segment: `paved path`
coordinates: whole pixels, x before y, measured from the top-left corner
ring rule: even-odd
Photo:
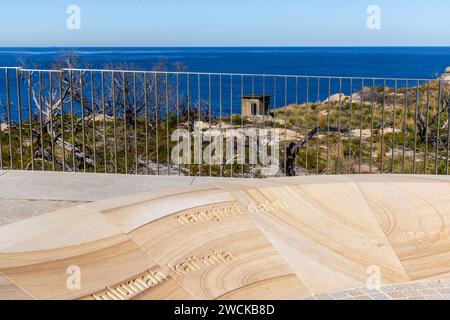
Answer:
[[[0,171],[0,199],[29,200],[92,201],[96,201],[110,198],[160,189],[165,187],[180,186],[187,186],[193,183],[194,177],[177,177],[140,176],[128,175],[98,174],[80,173],[13,171]]]
[[[42,200],[18,200],[0,199],[0,226],[36,216],[39,215],[56,210],[75,206],[80,204],[84,202],[70,201],[64,201]]]
[[[317,300],[450,300],[450,280],[442,279],[443,280],[413,282],[409,283],[387,285],[382,286],[378,289],[370,289],[366,287],[316,296],[312,299]]]

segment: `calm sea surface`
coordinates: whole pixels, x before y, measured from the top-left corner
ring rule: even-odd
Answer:
[[[432,78],[441,73],[450,63],[450,47],[408,47],[358,48],[354,47],[336,48],[317,48],[310,47],[306,48],[0,48],[0,66],[16,66],[23,65],[22,60],[31,65],[36,64],[43,68],[49,67],[62,56],[68,53],[75,53],[82,64],[97,68],[101,68],[108,64],[116,65],[126,63],[131,67],[135,66],[141,68],[151,69],[153,65],[161,59],[165,59],[169,69],[173,69],[176,62],[182,62],[185,66],[187,71],[213,72],[254,73],[301,75],[338,76],[389,77]]]
[[[286,79],[282,77],[244,77],[242,88],[240,77],[212,77],[211,92],[212,97],[209,99],[209,86],[207,77],[201,77],[200,89],[197,89],[197,79],[191,79],[188,94],[186,76],[180,76],[180,96],[185,97],[190,96],[194,105],[199,99],[196,92],[200,92],[202,104],[210,102],[214,114],[235,113],[240,105],[240,94],[264,93],[272,96],[270,108],[277,108],[291,103],[324,100],[331,94],[342,92],[348,95],[359,90],[364,86],[395,86],[393,81],[371,83],[370,77],[383,78],[399,78],[434,79],[450,65],[450,47],[425,47],[341,48],[310,47],[306,48],[0,48],[0,66],[13,66],[50,68],[68,54],[76,56],[80,67],[151,70],[155,64],[163,60],[168,70],[175,70],[176,63],[183,63],[185,71],[194,72],[294,75],[360,77],[366,78],[362,84],[358,79],[351,83],[347,78],[341,82],[337,79],[330,80],[313,78],[309,79],[299,78],[296,84],[294,78]],[[0,120],[6,117],[5,72],[0,70]],[[17,91],[14,86],[15,77],[12,72],[10,94],[13,118],[17,118]],[[416,81],[400,81],[396,84],[400,87],[417,85]],[[98,75],[95,81],[98,90]]]

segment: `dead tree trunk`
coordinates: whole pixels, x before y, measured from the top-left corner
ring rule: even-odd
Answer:
[[[297,143],[291,142],[286,148],[286,170],[285,174],[288,176],[296,176],[295,169],[295,161],[297,156],[300,151],[309,140],[315,136],[320,133],[325,133],[327,132],[332,133],[349,133],[349,129],[331,127],[329,128],[324,128],[316,127],[308,132],[306,136]]]

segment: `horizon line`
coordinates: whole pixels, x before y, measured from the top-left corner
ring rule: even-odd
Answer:
[[[100,45],[96,46],[92,45],[72,45],[74,46],[66,45],[61,46],[59,45],[25,46],[16,45],[16,46],[5,45],[7,46],[0,45],[0,49],[17,48],[59,48],[63,49],[68,48],[450,48],[450,44],[448,45],[278,45],[274,46],[268,45],[248,45],[244,46],[234,45],[227,45],[223,46],[215,45],[181,46],[167,45],[168,46],[126,45]]]

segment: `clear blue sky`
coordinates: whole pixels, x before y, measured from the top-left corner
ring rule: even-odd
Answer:
[[[0,5],[0,46],[316,46],[343,46],[362,45],[369,46],[392,45],[450,45],[450,0],[444,0],[289,0],[126,0],[120,1],[104,0],[1,0]],[[81,30],[68,30],[66,26],[66,8],[72,4],[78,5],[81,10]],[[368,6],[373,4],[381,8],[381,30],[369,30],[366,26]]]

